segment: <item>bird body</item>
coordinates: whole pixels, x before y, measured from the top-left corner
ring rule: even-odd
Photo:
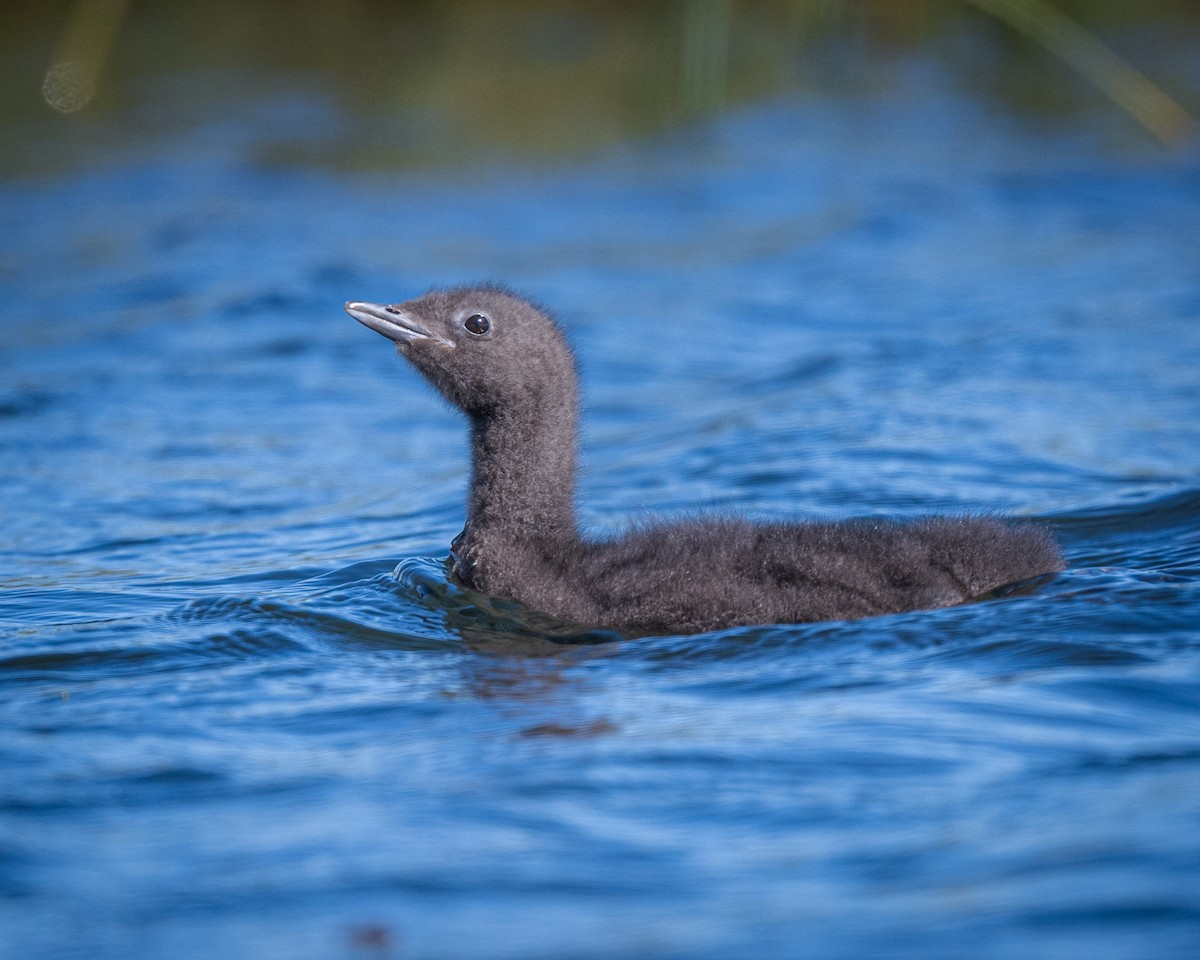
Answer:
[[[514,598],[532,608],[574,623],[613,629],[629,635],[693,633],[739,625],[849,619],[952,605],[974,599],[1005,585],[1063,569],[1062,557],[1050,534],[1033,525],[979,517],[932,517],[903,522],[871,518],[836,522],[759,523],[735,517],[642,525],[619,537],[597,541],[580,536],[574,513],[578,391],[575,361],[560,328],[545,311],[504,288],[486,285],[434,291],[401,305],[348,302],[347,313],[397,343],[398,349],[446,398],[466,414],[471,424],[472,470],[466,525],[452,545],[454,574],[466,585],[489,594]]]

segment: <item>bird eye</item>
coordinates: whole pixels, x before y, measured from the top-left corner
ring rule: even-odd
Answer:
[[[481,314],[473,314],[464,321],[464,328],[470,333],[477,336],[482,336],[488,333],[491,325],[489,319],[485,316]]]

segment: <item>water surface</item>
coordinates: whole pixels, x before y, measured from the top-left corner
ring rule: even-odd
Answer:
[[[1051,128],[950,89],[928,64],[915,64],[890,94],[775,98],[665,134],[540,169],[483,163],[440,176],[261,162],[268,118],[299,110],[315,131],[340,121],[328,101],[242,94],[219,126],[198,124],[99,165],[4,181],[0,377],[0,562],[0,932],[12,957],[831,957],[1192,957],[1200,945],[1200,175],[1195,153],[1115,144],[1085,118]],[[436,283],[504,279],[559,310],[579,353],[586,389],[582,516],[598,534],[651,514],[739,510],[767,518],[996,511],[1041,520],[1060,534],[1072,568],[1036,590],[985,603],[850,623],[750,627],[702,636],[569,643],[535,615],[448,583],[444,563],[468,479],[464,427],[384,343],[341,313],[345,299],[402,300]]]

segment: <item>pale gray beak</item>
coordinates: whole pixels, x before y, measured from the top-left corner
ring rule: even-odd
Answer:
[[[387,338],[399,344],[428,339],[453,347],[453,343],[435,335],[397,308],[368,302],[353,301],[345,304],[346,312],[357,321]]]

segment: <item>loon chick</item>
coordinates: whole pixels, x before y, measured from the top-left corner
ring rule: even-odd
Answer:
[[[610,541],[581,538],[574,511],[578,390],[575,359],[559,326],[545,311],[501,286],[485,285],[437,290],[396,306],[352,301],[345,308],[351,317],[396,343],[400,353],[470,420],[472,471],[465,528],[452,544],[453,571],[465,585],[489,594],[508,597],[563,620],[638,635],[694,633],[747,624],[793,623],[856,618],[958,604],[1015,582],[1064,569],[1063,559],[1052,537],[1037,527],[974,517],[934,517],[905,522],[869,519],[840,522],[758,523],[733,518],[647,526]]]

